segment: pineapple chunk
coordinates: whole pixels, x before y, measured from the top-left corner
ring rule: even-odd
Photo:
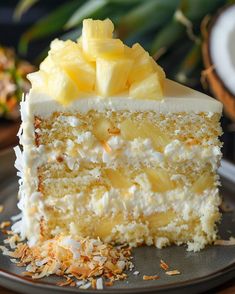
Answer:
[[[137,43],[132,46],[131,51],[132,49],[132,58],[136,61],[129,78],[130,83],[140,81],[146,78],[152,73],[156,73],[160,82],[162,88],[165,77],[165,74],[162,68],[157,64],[153,58],[149,56],[149,53],[145,51],[143,47],[139,44]]]
[[[152,142],[154,148],[158,151],[163,152],[166,145],[170,144],[170,140],[167,135],[158,128],[158,127],[147,121],[144,121],[141,123],[140,130],[143,135],[141,136],[145,138],[150,138]]]
[[[148,55],[149,56],[148,52],[146,51],[145,50],[139,43],[135,43],[132,47],[131,49],[133,58],[134,59],[136,60],[144,55]]]
[[[96,88],[98,92],[101,96],[106,97],[117,94],[127,89],[127,82],[130,70],[133,63],[132,59],[112,59],[98,58],[96,62]]]
[[[110,132],[109,134],[108,129],[112,128],[112,126],[111,122],[107,119],[103,118],[98,118],[100,119],[95,120],[93,127],[93,133],[98,140],[101,141],[107,141],[109,138],[110,136]]]
[[[211,173],[207,172],[206,172],[200,176],[193,184],[191,188],[191,191],[195,193],[200,194],[205,190],[214,186],[214,177]]]
[[[134,123],[131,119],[127,119],[120,123],[121,135],[121,136],[124,140],[128,140],[130,141],[135,139],[136,138],[142,137],[142,134],[140,130],[139,131],[139,126],[135,121]]]
[[[152,66],[154,70],[158,75],[159,80],[162,87],[164,86],[164,82],[166,77],[165,73],[161,66],[158,65],[152,57],[150,57],[150,59]]]
[[[148,77],[141,81],[132,83],[129,89],[129,95],[134,98],[141,99],[152,99],[161,100],[163,97],[163,89],[159,80],[158,74],[157,73],[153,73],[148,76]]]
[[[155,169],[145,169],[145,173],[146,173],[151,184],[152,188],[153,191],[156,192],[162,193],[168,191],[168,190],[172,190],[176,188],[176,186],[175,182],[171,181],[169,176],[167,172],[159,168]]]
[[[74,82],[68,75],[65,71],[60,68],[55,66],[53,70],[53,79],[48,79],[48,90],[50,95],[56,100],[65,105],[74,100],[79,96],[79,90],[77,86]]]
[[[126,171],[122,170],[106,169],[105,172],[106,175],[109,179],[112,185],[112,187],[119,189],[126,189],[130,188],[132,184],[130,180],[125,173],[125,172]]]
[[[103,58],[108,58],[106,57],[113,58],[118,57],[123,55],[124,51],[124,46],[121,40],[119,39],[88,39],[87,44],[88,49],[87,50],[87,58],[92,61],[96,61],[95,60],[100,57]]]
[[[47,93],[48,91],[48,77],[47,75],[44,71],[40,70],[41,71],[34,72],[27,75],[27,79],[31,82],[32,87],[36,90]]]
[[[135,122],[134,122],[129,119],[127,119],[120,124],[121,134],[122,137],[126,140],[133,140],[136,138],[148,138],[150,139],[152,143],[154,148],[158,151],[163,152],[163,151],[165,147],[170,141],[167,135],[163,132],[156,126],[147,121]]]
[[[83,55],[82,51],[76,42],[67,41],[65,46],[62,51],[60,50],[51,53],[51,57],[55,64],[59,64],[62,68],[68,75],[76,84],[81,91],[91,91],[94,89],[96,72],[95,71],[95,65],[87,61]]]
[[[148,54],[143,54],[143,56],[138,59],[137,60],[134,65],[132,69],[129,77],[128,80],[130,84],[141,81],[142,80],[146,78],[154,72],[150,57],[149,58]]]
[[[152,214],[148,216],[145,216],[145,220],[149,223],[149,227],[154,228],[158,228],[164,226],[165,226],[174,220],[175,217],[177,216],[175,212],[172,209],[165,212],[157,212]]]
[[[98,20],[86,19],[83,21],[82,38],[82,46],[85,53],[89,55],[89,45],[88,41],[91,39],[112,39],[112,36],[114,28],[113,24],[110,19],[105,19],[104,21]]]

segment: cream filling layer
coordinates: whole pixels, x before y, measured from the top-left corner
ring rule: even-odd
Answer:
[[[188,161],[197,163],[198,167],[210,162],[213,170],[217,169],[219,161],[221,158],[221,152],[219,147],[211,145],[205,146],[198,145],[188,146],[178,140],[174,140],[166,146],[163,152],[159,152],[154,149],[150,139],[137,138],[132,141],[125,141],[119,136],[112,136],[107,142],[108,150],[99,142],[91,132],[83,132],[78,135],[77,140],[73,141],[68,139],[66,143],[56,140],[47,146],[41,145],[38,147],[33,147],[28,150],[29,155],[25,159],[26,166],[31,166],[32,157],[33,159],[34,169],[44,164],[50,162],[57,162],[57,157],[62,157],[70,170],[75,170],[79,169],[79,165],[83,161],[94,163],[103,163],[108,167],[114,168],[120,166],[133,166],[137,168],[143,166],[164,166],[165,162],[179,163]],[[60,147],[65,147],[62,152]]]
[[[49,96],[44,93],[40,93],[32,90],[26,98],[30,111],[34,115],[42,117],[40,118],[45,118],[49,116],[54,112],[72,112],[85,113],[90,110],[105,111],[109,110],[114,111],[122,110],[139,111],[154,111],[158,113],[181,112],[207,112],[209,116],[213,113],[222,113],[222,104],[214,99],[206,95],[184,86],[170,80],[166,80],[165,91],[165,99],[160,101],[150,100],[133,99],[125,95],[113,97],[105,99],[96,96],[84,96],[84,98],[78,99],[67,106],[62,105]],[[24,108],[26,104],[22,104],[22,108]]]

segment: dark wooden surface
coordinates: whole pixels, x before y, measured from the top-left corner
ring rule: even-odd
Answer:
[[[9,147],[11,147],[18,144],[18,139],[16,135],[18,131],[20,125],[20,121],[14,122],[0,121],[0,151]]]
[[[19,128],[20,123],[18,122],[7,123],[5,122],[1,122],[0,127],[0,150],[2,150],[6,148],[11,147],[18,144],[18,140],[16,136],[17,133]],[[206,293],[211,294],[217,293],[220,294],[229,294],[233,293],[235,294],[235,278],[234,276],[234,280],[227,283],[215,289],[213,289],[209,292]],[[0,286],[0,294],[16,294],[16,292],[12,291],[11,291]]]

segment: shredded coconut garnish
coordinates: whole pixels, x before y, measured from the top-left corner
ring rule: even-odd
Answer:
[[[0,229],[3,229],[11,225],[11,222],[9,221],[2,221],[4,222],[0,223]]]
[[[230,239],[228,240],[216,240],[214,243],[214,245],[230,246],[231,246],[235,245],[235,239],[234,237],[230,237]]]
[[[169,269],[168,263],[167,265],[163,260],[160,260],[160,266],[164,271],[165,269],[165,271]]]
[[[143,278],[143,280],[158,280],[160,277],[157,275],[149,275],[151,276],[148,275],[144,275]]]
[[[104,149],[107,153],[111,153],[112,152],[112,148],[110,146],[107,142],[103,141],[102,144],[102,145]]]
[[[4,246],[0,246],[3,254],[11,257],[11,261],[18,266],[26,266],[25,270],[22,274],[33,279],[39,279],[53,274],[67,279],[58,283],[59,286],[69,286],[78,287],[81,289],[86,289],[90,288],[103,289],[103,281],[106,286],[111,286],[114,281],[128,278],[124,271],[129,269],[133,265],[131,261],[131,249],[127,246],[121,246],[115,247],[110,244],[105,244],[98,240],[87,238],[80,238],[75,240],[67,236],[59,236],[42,242],[34,246],[30,247],[20,239],[19,235],[13,233],[8,231],[9,237],[3,242],[10,245],[11,250]]]
[[[166,273],[165,271],[166,275],[171,276],[176,275],[180,275],[181,274],[180,271],[176,270],[172,270],[170,271],[166,271]]]

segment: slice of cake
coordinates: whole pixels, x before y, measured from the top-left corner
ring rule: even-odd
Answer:
[[[68,236],[76,240],[79,237],[99,238],[104,242],[127,243],[134,247],[141,244],[154,245],[159,248],[172,244],[188,244],[188,250],[197,251],[216,240],[217,224],[220,219],[219,206],[220,202],[217,170],[221,157],[219,136],[222,134],[219,122],[222,109],[221,103],[205,95],[166,79],[163,71],[140,45],[136,44],[129,48],[118,39],[112,39],[113,25],[110,20],[96,21],[89,19],[83,22],[82,36],[77,42],[56,40],[52,42],[48,56],[42,63],[39,71],[28,76],[32,83],[32,89],[21,104],[22,124],[20,134],[20,142],[23,147],[23,153],[16,147],[16,165],[20,175],[19,207],[22,211],[22,219],[13,226],[13,230],[29,240],[30,246],[61,236]]]

